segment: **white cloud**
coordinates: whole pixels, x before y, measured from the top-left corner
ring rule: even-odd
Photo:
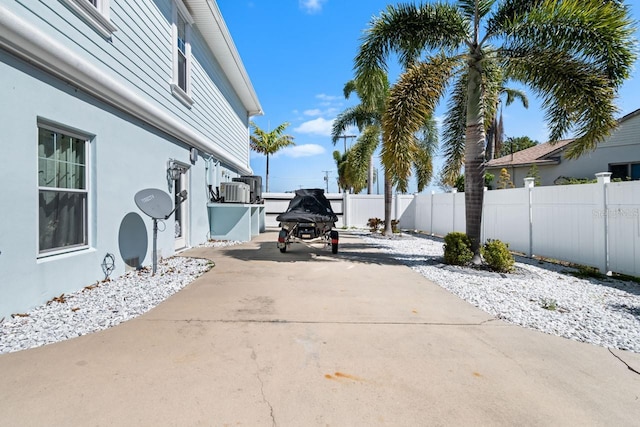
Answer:
[[[334,119],[329,120],[319,117],[316,119],[301,123],[301,125],[294,129],[294,131],[301,133],[318,135],[323,136],[330,136],[331,134]]]
[[[319,109],[312,109],[310,110],[306,110],[302,113],[305,115],[308,116],[320,116],[322,115],[322,111]]]
[[[321,100],[329,102],[334,101],[340,100],[343,99],[338,96],[329,95],[325,94],[319,94],[315,97]]]
[[[314,117],[327,116],[334,116],[338,114],[339,110],[339,109],[334,107],[330,107],[323,110],[317,108],[315,109],[309,109],[304,111],[302,115]]]
[[[316,144],[304,144],[302,145],[288,146],[279,151],[277,154],[294,158],[307,157],[323,154],[325,151],[324,147]]]
[[[325,0],[299,0],[299,4],[300,8],[304,10],[307,13],[312,14],[321,12],[323,4],[327,1]]]

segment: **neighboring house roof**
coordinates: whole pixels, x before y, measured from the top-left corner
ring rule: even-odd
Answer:
[[[636,116],[640,115],[640,109],[638,109],[626,115],[619,119],[618,120],[618,124],[622,123],[623,122]]]
[[[485,164],[485,168],[495,168],[509,166],[529,166],[533,164],[560,164],[560,155],[574,139],[566,139],[558,141],[554,144],[548,142],[498,158],[491,160]],[[632,118],[640,115],[640,108],[616,120],[618,125]]]
[[[262,108],[230,34],[219,9],[216,3],[209,0],[183,0],[192,15],[196,25],[234,88],[248,112],[251,116],[263,114]]]
[[[575,139],[567,139],[558,141],[554,144],[548,142],[531,147],[499,158],[493,159],[485,164],[485,168],[495,168],[509,166],[528,166],[534,164],[556,164],[560,163],[560,153]]]

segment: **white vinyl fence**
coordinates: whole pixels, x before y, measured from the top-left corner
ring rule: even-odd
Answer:
[[[339,220],[336,224],[337,228],[349,227],[366,228],[369,218],[376,218],[384,219],[384,195],[367,195],[336,193],[326,193],[325,196],[329,201]],[[279,223],[275,220],[279,214],[285,212],[291,199],[294,197],[294,193],[263,193],[262,197],[265,201],[266,212],[265,221],[267,227],[278,227]],[[391,209],[393,219],[405,218],[406,227],[401,222],[400,226],[404,228],[412,228],[414,210],[409,208],[413,203],[414,195],[394,195]]]
[[[510,244],[510,249],[531,256],[541,256],[595,267],[604,272],[611,271],[640,277],[640,181],[611,183],[607,174],[598,174],[598,183],[592,184],[534,187],[532,183],[522,188],[487,191],[484,197],[482,229],[482,240],[499,239]],[[452,231],[464,231],[464,194],[452,193],[440,194],[417,194],[415,204],[416,210],[414,227],[408,227],[431,234],[443,236]]]
[[[577,185],[534,187],[530,180],[524,188],[487,191],[484,198],[482,230],[482,240],[498,239],[509,244],[511,249],[529,256],[536,255],[595,267],[604,272],[612,271],[640,277],[640,181],[609,183],[609,173],[598,174],[598,183]],[[434,235],[443,236],[452,231],[465,231],[465,208],[464,193],[397,195],[393,197],[392,218],[400,220],[400,228],[414,230]],[[384,199],[382,195],[327,194],[339,219],[337,227],[366,227],[368,219],[373,217],[384,218]],[[277,227],[276,216],[285,211],[293,194],[289,193],[275,194],[265,194],[266,226]]]

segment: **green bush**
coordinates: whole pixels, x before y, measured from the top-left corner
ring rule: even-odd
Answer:
[[[367,223],[367,225],[370,229],[370,232],[375,233],[379,231],[384,224],[384,222],[379,218],[370,218]]]
[[[461,265],[466,265],[473,259],[473,253],[471,250],[471,243],[468,237],[465,233],[457,232],[451,232],[444,237],[444,259],[446,264]]]
[[[391,220],[391,225],[393,234],[394,233],[399,233],[400,231],[398,227],[400,221],[398,220]]]
[[[508,272],[512,271],[515,261],[513,256],[508,249],[509,245],[499,240],[493,240],[489,239],[481,248],[481,252],[486,262],[492,270],[500,272]]]

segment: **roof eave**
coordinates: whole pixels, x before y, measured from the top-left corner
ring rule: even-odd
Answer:
[[[492,165],[488,164],[484,167],[487,169],[494,169],[506,167],[523,167],[535,165],[555,165],[560,164],[560,159],[546,159],[544,160],[536,160],[527,162],[517,163],[511,163]]]

